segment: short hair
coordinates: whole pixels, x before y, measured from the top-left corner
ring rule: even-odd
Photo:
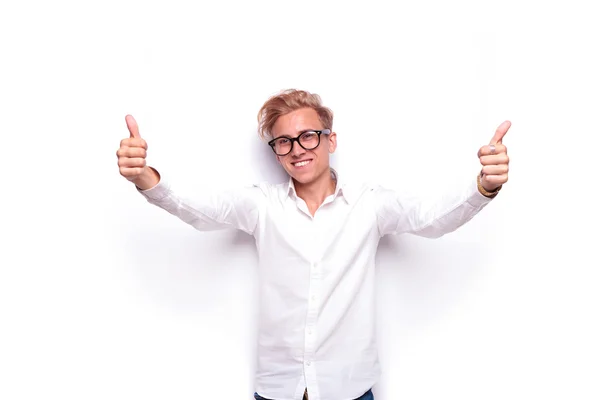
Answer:
[[[306,108],[311,108],[316,111],[322,124],[325,129],[332,129],[333,121],[333,114],[332,110],[324,106],[319,95],[302,90],[292,89],[286,89],[270,97],[261,108],[258,113],[258,131],[259,135],[263,140],[267,140],[272,137],[272,129],[279,117],[299,109]]]

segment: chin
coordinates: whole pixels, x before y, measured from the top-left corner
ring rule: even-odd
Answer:
[[[314,181],[314,177],[313,176],[299,175],[301,176],[295,175],[297,176],[291,175],[290,175],[293,179],[302,184],[306,184],[311,182]]]
[[[292,167],[287,170],[288,175],[298,182],[302,184],[307,184],[313,182],[318,179],[321,174],[317,171],[313,170],[304,172],[294,171],[294,167]]]

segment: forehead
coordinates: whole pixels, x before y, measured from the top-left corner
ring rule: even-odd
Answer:
[[[272,132],[273,137],[284,136],[284,135],[291,136],[297,136],[301,131],[313,129],[319,130],[324,128],[316,111],[311,108],[302,108],[281,116],[277,119],[273,127]]]

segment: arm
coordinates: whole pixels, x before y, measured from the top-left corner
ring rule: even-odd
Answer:
[[[509,160],[506,147],[501,141],[511,125],[510,121],[504,121],[497,129],[489,144],[480,148],[478,155],[482,168],[481,173],[463,189],[440,198],[430,204],[397,193],[383,188],[374,189],[377,219],[380,235],[404,233],[409,233],[430,238],[437,238],[454,231],[471,219],[497,196],[504,183],[508,181],[508,166]]]
[[[258,222],[260,209],[264,195],[261,189],[255,186],[216,192],[208,192],[186,196],[177,190],[177,194],[168,182],[160,178],[157,184],[147,189],[141,189],[142,186],[136,185],[138,191],[146,198],[148,202],[161,208],[200,231],[206,231],[231,228],[241,230],[249,234],[253,234]]]
[[[437,238],[454,231],[470,220],[486,206],[493,199],[485,196],[478,190],[476,181],[474,178],[466,187],[456,192],[439,198],[431,202],[427,202],[392,190],[379,187],[374,189],[374,196],[377,222],[380,235],[408,233],[429,238]]]

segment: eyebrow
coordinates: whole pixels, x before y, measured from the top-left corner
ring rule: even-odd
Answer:
[[[306,129],[299,131],[298,130],[298,135],[295,137],[297,137],[303,134],[303,133],[310,132],[314,132],[324,130],[325,128],[321,129]],[[291,138],[291,136],[287,135],[282,135],[274,137],[275,139],[277,138],[284,137]]]

